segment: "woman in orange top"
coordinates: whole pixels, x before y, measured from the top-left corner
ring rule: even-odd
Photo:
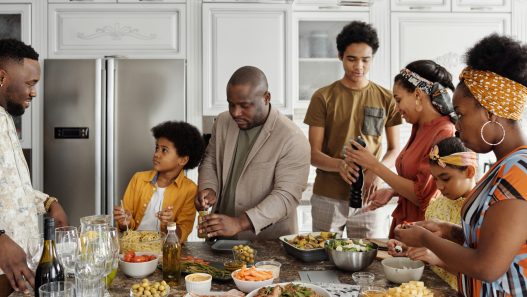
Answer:
[[[151,129],[156,140],[155,151],[153,157],[153,170],[135,173],[130,181],[123,198],[123,205],[114,207],[114,216],[121,230],[131,229],[136,230],[160,230],[165,232],[168,222],[176,222],[178,236],[183,242],[191,232],[193,227],[196,211],[194,204],[194,199],[197,194],[197,185],[185,176],[184,169],[192,169],[198,165],[202,157],[205,145],[200,133],[194,126],[183,122],[164,122]]]
[[[356,164],[362,166],[363,170],[371,170],[392,188],[382,189],[377,191],[369,197],[369,201],[364,201],[367,210],[381,207],[390,201],[392,197],[399,196],[397,207],[392,214],[393,219],[389,237],[393,239],[393,231],[395,226],[406,221],[414,221],[423,220],[426,209],[431,198],[439,193],[431,175],[428,155],[433,145],[445,138],[453,136],[455,131],[455,115],[452,108],[450,97],[445,88],[454,89],[450,74],[445,68],[430,60],[418,60],[407,65],[394,79],[393,91],[399,112],[405,121],[413,125],[411,135],[406,145],[399,155],[396,161],[397,175],[381,163],[367,149],[352,141],[357,150],[347,148],[346,153],[348,166],[352,166],[357,170]]]

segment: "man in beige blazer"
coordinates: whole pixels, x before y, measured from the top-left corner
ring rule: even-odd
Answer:
[[[244,66],[236,71],[231,77],[227,86],[227,100],[229,104],[229,111],[220,114],[214,124],[211,138],[200,166],[198,184],[199,192],[195,202],[197,210],[202,210],[212,206],[212,214],[206,216],[198,227],[210,237],[235,237],[243,239],[272,239],[283,235],[297,232],[297,223],[296,208],[306,186],[310,163],[310,147],[307,139],[296,125],[277,110],[271,107],[267,81],[264,73],[256,67]]]

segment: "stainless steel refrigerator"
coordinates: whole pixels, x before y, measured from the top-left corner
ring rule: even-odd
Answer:
[[[71,225],[79,225],[79,217],[95,214],[111,214],[114,204],[119,204],[128,183],[134,172],[151,169],[155,141],[150,130],[154,126],[161,122],[169,120],[185,120],[185,60],[143,60],[108,58],[91,60],[46,60],[44,64],[44,192],[58,198],[66,211]]]

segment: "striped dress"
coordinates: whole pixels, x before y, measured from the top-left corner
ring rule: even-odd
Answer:
[[[517,149],[495,164],[491,169],[481,180],[468,198],[462,218],[462,225],[465,238],[464,246],[473,249],[477,248],[481,228],[488,208],[497,202],[508,199],[518,199],[527,200],[527,147],[525,146]],[[459,291],[465,296],[527,296],[527,242],[521,246],[507,272],[497,280],[491,283],[485,282],[462,274],[459,278]]]

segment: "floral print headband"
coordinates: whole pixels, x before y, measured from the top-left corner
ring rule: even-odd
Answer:
[[[432,91],[433,83],[430,81],[422,77],[416,73],[406,68],[402,68],[404,69],[401,69],[400,74],[409,82],[416,87],[424,91],[427,95],[432,95]]]
[[[458,166],[462,167],[467,166],[472,166],[477,169],[477,154],[473,152],[460,152],[440,157],[439,154],[439,149],[436,144],[431,150],[429,154],[429,158],[434,161],[443,168],[445,168],[447,164],[450,165]]]
[[[510,119],[517,120],[521,119],[527,97],[527,87],[519,83],[490,71],[475,70],[467,66],[460,74],[460,80],[463,81],[471,93],[485,109],[500,117]]]

